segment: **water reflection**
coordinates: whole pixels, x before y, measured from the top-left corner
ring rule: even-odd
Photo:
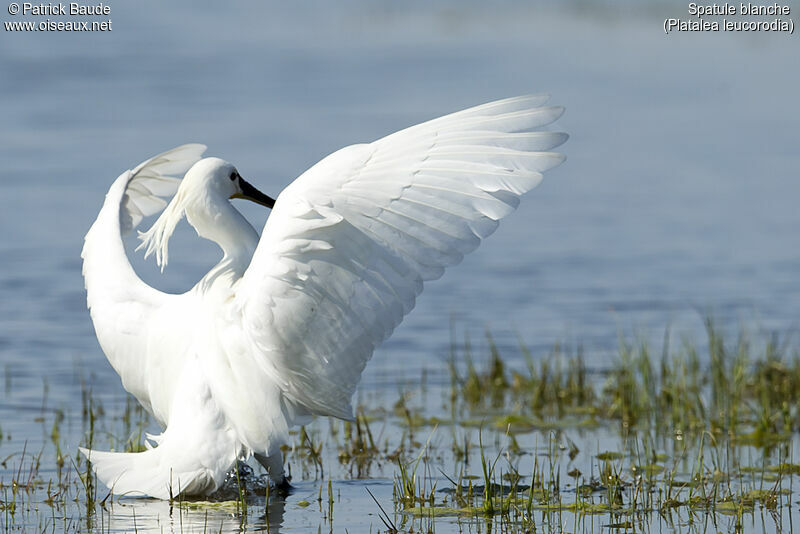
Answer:
[[[97,518],[108,531],[119,532],[167,532],[176,534],[190,532],[242,532],[245,528],[249,531],[259,531],[280,532],[280,527],[284,521],[286,502],[284,498],[271,498],[268,507],[263,506],[266,499],[262,498],[249,501],[246,512],[242,510],[236,502],[213,503],[195,502],[172,503],[165,501],[141,498],[124,498],[110,502],[104,507]]]

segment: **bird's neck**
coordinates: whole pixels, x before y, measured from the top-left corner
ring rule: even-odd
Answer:
[[[218,266],[233,270],[237,276],[241,276],[249,264],[259,240],[258,233],[250,224],[230,203],[227,199],[216,199],[216,201],[201,202],[194,205],[186,210],[187,220],[195,229],[199,236],[214,242],[222,249],[224,256]]]

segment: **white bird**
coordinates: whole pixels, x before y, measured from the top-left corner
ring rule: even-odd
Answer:
[[[202,158],[204,145],[184,145],[150,159],[118,177],[109,190],[100,213],[87,234],[82,253],[88,305],[100,345],[125,386],[165,429],[145,452],[134,453],[104,452],[83,449],[100,480],[116,494],[145,495],[164,499],[183,495],[206,495],[216,490],[237,461],[256,456],[275,484],[285,482],[281,446],[289,441],[289,429],[315,415],[353,419],[351,399],[367,360],[413,307],[426,281],[436,279],[495,230],[499,220],[517,208],[520,196],[538,184],[544,171],[561,163],[565,156],[550,151],[567,140],[567,134],[535,130],[556,121],[564,109],[545,106],[547,95],[531,95],[492,102],[422,123],[367,144],[351,145],[328,156],[293,181],[274,201],[243,180],[233,165],[218,158]],[[153,253],[162,269],[168,259],[168,240],[184,215],[199,235],[218,244],[224,256],[192,289],[183,294],[165,294],[145,284],[131,268],[121,237],[163,209],[149,231],[140,234],[146,257]],[[261,236],[230,203],[230,198],[246,198],[273,207]]]

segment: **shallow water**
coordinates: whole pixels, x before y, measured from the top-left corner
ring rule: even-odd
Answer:
[[[669,326],[674,338],[702,342],[702,316],[710,313],[729,333],[742,325],[757,336],[773,331],[796,340],[800,310],[800,209],[797,88],[800,80],[798,37],[781,34],[662,34],[663,17],[683,15],[683,5],[584,4],[444,2],[433,8],[421,1],[397,5],[353,0],[333,6],[320,2],[275,6],[253,2],[231,5],[143,2],[113,4],[111,34],[0,33],[0,297],[0,431],[0,458],[13,458],[0,468],[0,479],[8,484],[22,454],[43,451],[41,471],[54,472],[49,434],[58,410],[65,414],[60,441],[73,458],[82,437],[81,391],[90,389],[113,423],[127,403],[123,389],[96,343],[85,306],[79,256],[82,237],[96,215],[108,185],[123,170],[160,151],[185,142],[206,142],[210,153],[234,161],[247,179],[273,195],[318,159],[344,145],[368,141],[405,126],[487,100],[544,90],[568,110],[557,126],[573,136],[563,148],[568,157],[478,251],[427,288],[416,309],[375,356],[365,373],[359,399],[380,393],[389,404],[399,389],[414,390],[423,371],[432,390],[446,384],[451,328],[478,339],[487,325],[504,353],[519,363],[517,333],[540,358],[558,341],[584,345],[590,368],[605,369],[613,357],[620,331],[660,341]],[[197,245],[190,229],[180,230],[165,277],[150,264],[135,260],[145,279],[171,292],[187,289],[217,257],[212,245]],[[370,500],[362,483],[338,472],[336,530],[382,527]],[[274,520],[290,531],[316,527],[324,514],[313,511],[319,486],[310,473]],[[169,518],[167,505],[145,502],[118,504],[106,517],[111,529],[128,530],[134,513],[149,529],[158,515],[178,531],[179,521],[205,521],[204,512]],[[380,503],[391,502],[392,465],[368,482]],[[207,525],[238,529],[238,520],[222,513]],[[259,227],[267,215],[257,207],[241,206]],[[294,503],[304,498],[314,505],[302,511]],[[70,522],[75,510],[59,513]]]

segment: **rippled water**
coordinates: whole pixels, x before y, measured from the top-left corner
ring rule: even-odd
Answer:
[[[546,3],[413,2],[400,4],[362,1],[269,4],[252,2],[231,4],[144,1],[113,3],[111,34],[0,33],[0,371],[5,381],[0,397],[0,458],[45,447],[55,409],[67,412],[62,438],[73,455],[81,438],[80,407],[83,383],[111,414],[122,411],[125,393],[95,341],[85,305],[79,258],[82,237],[97,214],[107,187],[119,173],[155,153],[185,142],[206,142],[210,153],[233,161],[247,179],[273,195],[318,159],[342,146],[373,139],[419,121],[496,98],[546,90],[568,111],[557,126],[573,136],[563,148],[569,161],[553,171],[482,248],[427,289],[414,312],[378,352],[365,373],[362,391],[396,391],[398,384],[415,383],[424,367],[431,384],[444,383],[451,326],[480,338],[487,324],[502,348],[514,355],[518,334],[539,354],[561,339],[585,345],[591,367],[603,368],[611,360],[620,330],[659,340],[668,326],[676,336],[702,341],[702,315],[711,314],[728,331],[742,325],[756,334],[775,331],[796,339],[800,314],[800,187],[798,38],[781,34],[662,34],[662,18],[682,15],[682,4],[642,8],[633,5],[570,3],[558,8]],[[145,279],[172,292],[187,289],[217,257],[212,245],[197,245],[190,229],[182,228],[167,274],[160,278],[152,265],[135,260]],[[280,516],[285,527],[303,528],[304,516],[294,509]],[[353,499],[351,532],[362,527],[358,512],[365,504],[363,492]],[[142,503],[131,503],[113,509],[113,521],[122,521]],[[256,207],[241,207],[260,226],[267,215]],[[370,484],[377,497],[387,498],[389,483]],[[350,481],[336,481],[347,503]],[[0,478],[8,480],[11,463],[0,469]]]

